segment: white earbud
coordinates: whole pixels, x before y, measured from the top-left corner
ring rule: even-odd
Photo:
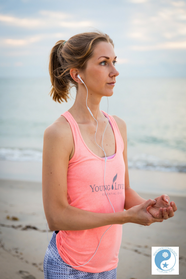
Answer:
[[[84,82],[79,75],[79,73],[77,76],[84,85]]]

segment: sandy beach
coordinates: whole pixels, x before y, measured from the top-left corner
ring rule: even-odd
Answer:
[[[47,227],[42,202],[42,197],[41,182],[1,179],[0,184],[0,275],[0,279],[39,279],[44,278],[43,273],[43,260],[45,252],[51,236],[51,232],[47,232]],[[174,277],[184,279],[186,272],[186,240],[185,236],[186,230],[186,198],[184,193],[186,186],[186,174],[172,173],[164,173],[130,170],[131,184],[145,198],[155,198],[159,194],[164,194],[163,184],[168,183],[172,194],[175,190],[175,195],[171,196],[171,200],[176,202],[178,209],[174,217],[162,223],[157,223],[147,227],[134,224],[127,224],[123,225],[123,237],[119,257],[119,262],[117,279],[135,279],[164,278],[162,275],[151,275],[151,246],[179,246],[179,253],[180,259],[179,264],[180,274]],[[144,190],[146,189],[144,185],[150,185],[146,192]],[[175,187],[182,190],[176,192]],[[158,184],[158,188],[153,186]],[[170,278],[174,278],[173,274]]]

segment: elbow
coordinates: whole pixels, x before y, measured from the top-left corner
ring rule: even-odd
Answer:
[[[65,217],[65,211],[63,207],[63,210],[57,211],[52,212],[52,215],[51,213],[46,215],[47,219],[48,226],[51,231],[67,230],[67,225],[66,223],[67,221]]]
[[[63,230],[67,230],[67,227],[63,223],[58,220],[60,219],[55,218],[51,219],[51,218],[47,220],[49,229],[51,230],[49,231],[56,231]]]
[[[57,229],[57,225],[56,222],[53,218],[49,217],[47,219],[48,226],[50,230],[51,231],[55,231],[59,230],[59,226]]]
[[[51,221],[47,221],[49,229],[51,230],[49,231],[56,231],[60,229],[57,229],[57,227],[54,222],[50,220]]]

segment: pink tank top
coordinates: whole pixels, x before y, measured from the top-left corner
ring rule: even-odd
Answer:
[[[104,186],[104,173],[105,159],[94,154],[87,146],[82,138],[78,124],[67,110],[63,115],[69,123],[73,134],[75,149],[74,155],[69,162],[67,177],[67,194],[68,202],[71,206],[79,208],[83,210],[100,213],[113,213],[112,207],[105,193]],[[106,226],[87,230],[75,231],[60,231],[56,236],[56,243],[58,251],[63,261],[78,270],[95,273],[111,270],[117,267],[119,250],[122,236],[122,225],[113,225],[105,234],[103,233],[110,227]],[[114,133],[116,146],[116,153],[114,157],[107,160],[106,164],[105,187],[108,196],[116,212],[121,212],[124,210],[125,194],[125,187],[124,183],[125,171],[125,166],[123,156],[124,144],[118,127],[113,117],[104,113],[104,114],[110,121]],[[100,241],[103,234],[102,240]]]

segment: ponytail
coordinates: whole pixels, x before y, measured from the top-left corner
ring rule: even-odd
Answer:
[[[68,97],[69,91],[69,80],[66,73],[65,69],[65,62],[63,57],[61,51],[64,46],[65,41],[63,40],[59,40],[52,49],[50,54],[49,71],[52,88],[50,92],[50,95],[55,102],[57,102],[56,101],[60,103],[68,100],[69,96]]]

